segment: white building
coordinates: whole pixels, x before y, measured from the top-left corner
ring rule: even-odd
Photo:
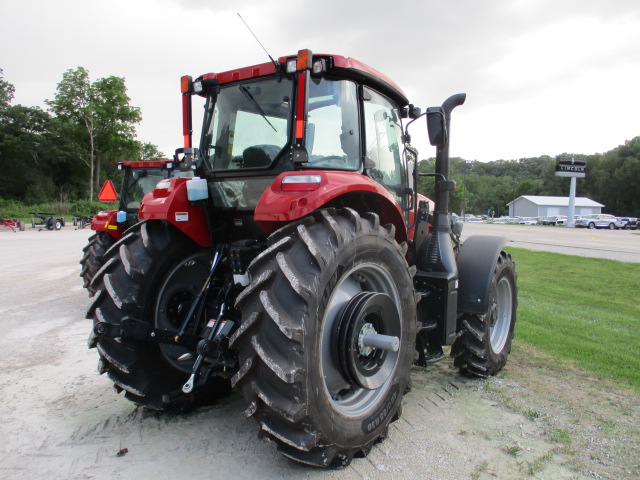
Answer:
[[[509,211],[509,216],[530,217],[546,217],[560,215],[568,216],[569,197],[523,195],[508,203]],[[596,214],[600,213],[604,205],[585,197],[575,197],[575,215],[583,215]]]

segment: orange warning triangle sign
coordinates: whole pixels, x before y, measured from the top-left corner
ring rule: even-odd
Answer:
[[[98,199],[103,202],[114,202],[117,200],[118,196],[112,181],[106,180],[98,196]]]

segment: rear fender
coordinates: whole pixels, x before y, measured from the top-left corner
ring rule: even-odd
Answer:
[[[121,239],[124,231],[128,227],[124,224],[117,222],[117,211],[101,211],[93,217],[91,221],[91,230],[99,232],[101,231],[106,232],[117,240]]]
[[[488,300],[491,284],[499,255],[503,247],[507,242],[506,237],[486,236],[478,235],[469,237],[461,246],[457,259],[459,285],[458,294],[458,312],[482,315],[488,311]]]
[[[255,212],[255,221],[268,235],[287,223],[303,217],[318,209],[329,206],[346,207],[357,209],[356,204],[365,205],[379,215],[381,224],[393,223],[396,230],[396,240],[400,243],[407,240],[407,232],[403,216],[399,205],[395,198],[382,186],[368,177],[354,172],[321,171],[285,172],[279,175],[263,193],[258,202]],[[288,184],[283,187],[283,179],[295,177],[299,175],[302,180],[298,183]],[[304,177],[319,176],[319,181],[315,183],[304,182]]]
[[[191,178],[170,178],[159,182],[155,189],[144,196],[139,208],[139,220],[165,220],[173,225],[198,244],[204,247],[210,246],[210,240],[206,218],[203,209],[188,200],[186,183]]]

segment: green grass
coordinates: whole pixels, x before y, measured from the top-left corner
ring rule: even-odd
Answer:
[[[34,217],[31,212],[41,212],[54,213],[56,217],[65,217],[65,221],[71,221],[75,215],[94,216],[99,210],[114,210],[118,209],[118,202],[107,203],[101,202],[92,202],[79,200],[72,202],[54,202],[31,205],[27,205],[20,202],[9,200],[4,200],[0,198],[0,218],[7,219],[21,219],[30,224],[32,216]]]
[[[509,447],[505,447],[504,451],[511,456],[515,458],[516,457],[521,454],[522,450],[523,449],[519,446],[513,446]]]
[[[521,341],[549,354],[572,362],[577,366],[588,370],[601,377],[621,382],[640,391],[640,264],[574,256],[515,248],[508,248],[515,261],[518,275],[519,295],[518,322],[516,326],[516,341]]]

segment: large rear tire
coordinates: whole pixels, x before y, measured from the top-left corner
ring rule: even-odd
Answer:
[[[458,367],[462,373],[480,377],[486,377],[497,374],[504,366],[510,353],[516,319],[517,305],[517,278],[514,261],[508,253],[502,251],[498,258],[489,293],[488,312],[482,315],[462,314],[458,320],[460,335],[453,344],[450,355],[454,358],[454,366]]]
[[[122,319],[128,317],[148,323],[154,327],[177,332],[184,316],[197,292],[203,285],[211,263],[211,256],[170,225],[159,221],[150,221],[137,224],[106,253],[104,266],[96,273],[92,283],[97,289],[87,315],[94,323],[103,322],[119,325]],[[185,347],[139,341],[128,338],[99,338],[91,334],[88,345],[97,347],[100,356],[99,371],[107,374],[114,383],[116,390],[125,392],[125,397],[138,405],[156,410],[171,411],[185,411],[195,405],[206,403],[230,392],[230,381],[219,377],[211,377],[204,388],[196,389],[188,396],[179,392],[187,380],[196,357],[195,352],[188,351]]]
[[[104,264],[104,256],[108,249],[116,242],[115,238],[106,232],[97,232],[89,237],[87,245],[83,249],[83,255],[80,261],[81,267],[81,271],[80,275],[83,280],[83,286],[88,292],[90,296],[94,295],[96,291],[95,287],[91,283],[92,279],[98,271]]]
[[[242,324],[231,340],[232,346],[239,351],[241,368],[231,381],[242,386],[249,405],[245,415],[254,417],[261,427],[261,434],[270,437],[283,455],[303,463],[319,466],[338,468],[348,465],[353,457],[367,455],[374,443],[386,437],[389,423],[399,417],[402,397],[409,387],[410,368],[413,362],[416,330],[416,302],[412,282],[412,274],[405,259],[406,249],[395,243],[393,226],[380,226],[377,214],[367,214],[363,219],[352,209],[342,211],[324,210],[280,230],[272,235],[268,249],[253,261],[249,269],[252,281],[237,299],[236,306],[242,310]],[[366,333],[376,333],[399,339],[398,351],[364,346],[362,338]]]

